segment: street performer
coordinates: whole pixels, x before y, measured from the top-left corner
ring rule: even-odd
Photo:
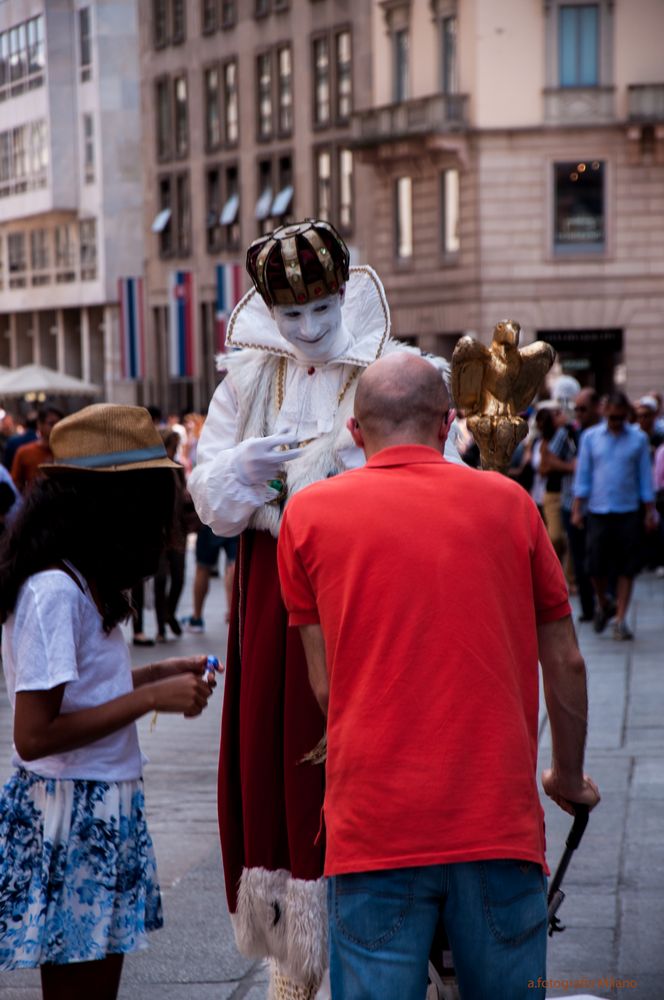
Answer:
[[[316,219],[280,228],[250,244],[246,264],[255,288],[245,295],[231,315],[227,341],[233,351],[222,358],[227,374],[213,396],[198,448],[198,462],[188,482],[199,516],[219,536],[241,535],[230,628],[219,769],[219,816],[227,895],[238,947],[245,956],[272,958],[271,996],[306,1000],[315,995],[327,963],[325,890],[323,885],[324,837],[322,831],[323,769],[303,760],[324,734],[324,718],[308,686],[306,662],[297,628],[289,628],[279,589],[276,549],[282,514],[290,498],[304,487],[365,462],[345,425],[352,413],[356,378],[373,360],[406,346],[390,339],[390,316],[383,288],[377,274],[368,266],[350,268],[347,246],[331,224]]]

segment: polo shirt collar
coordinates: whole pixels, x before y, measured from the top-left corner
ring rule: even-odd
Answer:
[[[415,444],[411,445],[399,445],[387,447],[374,454],[366,463],[366,467],[384,467],[414,464],[438,464],[446,462],[442,454],[432,447]]]

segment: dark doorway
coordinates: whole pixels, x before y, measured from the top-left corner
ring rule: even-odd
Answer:
[[[551,344],[556,351],[564,373],[574,376],[582,386],[594,387],[600,395],[610,392],[615,386],[615,369],[622,362],[623,340],[623,331],[619,329],[593,329],[589,330],[539,330],[536,337]]]

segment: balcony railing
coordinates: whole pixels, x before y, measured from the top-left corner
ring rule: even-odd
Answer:
[[[468,99],[467,95],[455,95],[438,94],[353,113],[352,127],[353,143],[358,146],[401,140],[413,137],[420,137],[428,134],[459,130],[466,127],[467,105]]]
[[[615,87],[562,87],[543,90],[544,108],[544,119],[547,124],[587,124],[610,123],[615,120]]]
[[[664,83],[660,84],[637,84],[628,86],[628,117],[630,121],[660,122],[664,120]]]

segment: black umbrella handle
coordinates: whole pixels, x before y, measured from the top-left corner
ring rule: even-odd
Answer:
[[[566,842],[565,850],[550,885],[547,899],[548,905],[548,915],[550,926],[549,935],[555,931],[564,929],[555,915],[564,898],[564,894],[560,887],[574,851],[579,845],[588,822],[589,808],[588,804],[570,803],[574,810],[574,821]]]
[[[580,803],[571,803],[574,810],[574,822],[566,842],[566,847],[572,851],[577,849],[587,826],[589,815],[589,805]]]

